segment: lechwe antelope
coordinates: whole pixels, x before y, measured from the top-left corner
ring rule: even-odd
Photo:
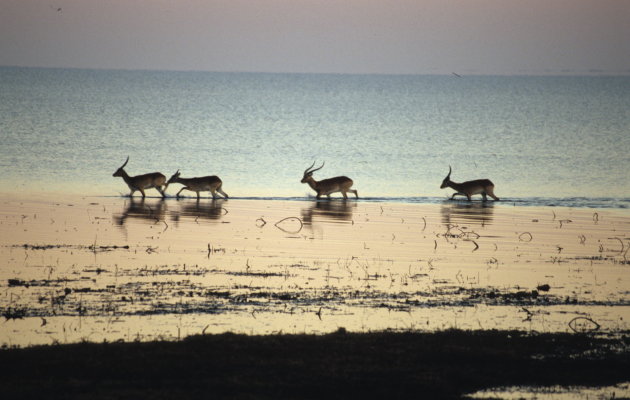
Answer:
[[[442,189],[449,187],[457,191],[451,196],[451,200],[457,195],[462,195],[467,197],[468,201],[471,201],[471,195],[481,194],[485,202],[487,199],[486,195],[488,195],[498,202],[499,198],[495,196],[493,192],[494,188],[494,184],[488,179],[482,179],[469,181],[458,183],[451,181],[450,178],[452,170],[449,165],[449,173],[443,181],[440,187]]]
[[[220,178],[216,176],[210,176],[190,178],[180,178],[180,174],[179,170],[167,181],[167,186],[172,183],[179,183],[185,186],[177,193],[176,197],[179,198],[180,193],[184,190],[194,191],[197,195],[197,199],[200,199],[200,191],[210,191],[212,195],[213,199],[217,198],[216,193],[217,191],[227,199],[228,195],[222,189],[222,182]]]
[[[126,184],[127,184],[131,191],[129,196],[132,197],[135,191],[140,191],[144,199],[145,197],[145,189],[154,188],[159,191],[163,198],[166,198],[164,191],[166,189],[162,189],[166,182],[166,178],[162,173],[157,172],[134,176],[129,176],[124,169],[129,160],[129,155],[124,164],[119,168],[116,171],[113,175],[115,177],[122,177]]]
[[[319,181],[316,181],[312,176],[313,173],[324,167],[324,162],[319,168],[311,169],[315,165],[315,161],[310,167],[305,170],[301,183],[308,183],[311,188],[317,192],[317,196],[318,200],[323,194],[330,198],[330,194],[337,192],[341,192],[345,200],[347,197],[347,192],[352,192],[358,199],[358,194],[357,190],[350,189],[353,184],[353,180],[345,176],[340,176]]]

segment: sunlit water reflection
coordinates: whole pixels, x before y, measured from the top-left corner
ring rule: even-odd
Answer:
[[[550,332],[593,331],[609,334],[629,329],[630,307],[627,252],[630,247],[630,217],[625,210],[518,207],[510,204],[445,202],[438,204],[412,204],[353,201],[214,200],[137,198],[36,198],[16,200],[4,196],[0,216],[0,289],[0,306],[5,320],[0,327],[0,343],[7,345],[81,341],[173,339],[192,334],[231,331],[249,333],[317,333],[334,331],[340,327],[355,331],[390,329],[400,330],[475,329],[513,329]]]

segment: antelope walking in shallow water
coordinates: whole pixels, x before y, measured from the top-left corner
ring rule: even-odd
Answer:
[[[157,172],[134,176],[129,176],[124,169],[129,160],[129,155],[124,164],[119,168],[116,171],[113,175],[115,177],[122,177],[126,184],[127,184],[131,191],[129,196],[132,197],[135,191],[140,191],[144,199],[145,195],[144,189],[154,188],[159,191],[163,198],[165,198],[164,188],[162,189],[166,182],[166,178],[162,173]]]
[[[171,176],[167,183],[167,188],[170,183],[179,183],[185,186],[177,193],[176,197],[179,198],[180,193],[184,190],[194,191],[197,195],[197,199],[200,199],[200,191],[210,191],[212,195],[213,199],[217,198],[216,193],[217,191],[227,199],[228,195],[222,189],[222,180],[217,176],[209,176],[190,178],[180,178],[180,173],[179,170]]]
[[[358,199],[358,194],[357,190],[350,189],[353,184],[353,180],[345,176],[340,176],[322,180],[317,182],[312,176],[313,173],[324,167],[324,162],[319,168],[311,169],[315,165],[315,161],[312,165],[305,170],[301,183],[308,183],[311,188],[317,192],[316,198],[320,198],[323,194],[330,198],[330,194],[337,192],[341,192],[344,198],[347,199],[347,192],[352,192]]]
[[[485,202],[487,199],[486,195],[492,197],[495,201],[499,201],[499,198],[494,195],[494,185],[489,179],[482,179],[469,181],[458,183],[451,181],[450,178],[452,170],[449,165],[449,173],[443,181],[440,187],[442,189],[449,187],[457,191],[451,196],[451,200],[457,195],[462,195],[467,197],[468,201],[471,201],[471,195],[481,194]]]

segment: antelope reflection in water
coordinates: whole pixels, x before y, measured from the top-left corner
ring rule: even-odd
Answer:
[[[175,224],[177,225],[181,218],[187,218],[195,220],[203,219],[211,221],[218,221],[228,212],[223,206],[226,200],[218,199],[213,199],[210,201],[203,201],[199,199],[193,200],[177,200],[177,201],[179,205],[179,211],[175,211],[171,212],[171,217]]]
[[[484,226],[492,223],[494,210],[494,205],[492,202],[466,203],[459,203],[445,202],[442,206],[441,211],[442,217],[442,221],[447,227],[455,225],[463,225],[470,224]]]
[[[136,219],[143,222],[154,224],[164,220],[167,209],[165,200],[163,198],[149,201],[144,198],[137,199],[137,198],[132,197],[127,201],[125,203],[125,208],[121,214],[114,214],[114,219],[117,225],[124,226],[128,218]]]
[[[353,209],[357,207],[357,203],[340,200],[334,200],[330,201],[315,201],[307,208],[301,210],[302,220],[305,225],[311,226],[315,221],[324,222],[343,223],[352,221],[353,213]]]

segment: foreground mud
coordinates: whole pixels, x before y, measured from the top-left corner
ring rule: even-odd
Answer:
[[[256,336],[231,334],[192,336],[180,342],[116,343],[45,346],[0,351],[0,383],[7,398],[39,398],[45,392],[47,398],[85,398],[98,399],[121,398],[248,398],[255,399],[362,398],[458,398],[482,389],[503,386],[547,386],[556,385],[585,387],[610,385],[630,381],[630,342],[627,337],[612,339],[598,339],[582,334],[528,334],[517,332],[447,330],[435,333],[396,333],[388,332],[355,334],[341,331],[325,335],[274,335]]]

